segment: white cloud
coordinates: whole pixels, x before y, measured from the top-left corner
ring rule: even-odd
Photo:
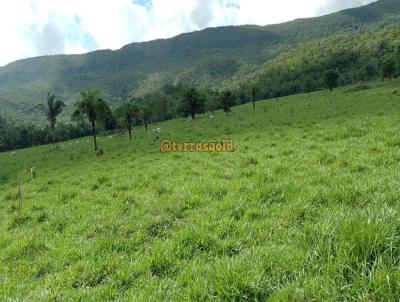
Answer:
[[[1,0],[0,5],[0,36],[2,43],[0,55],[0,66],[17,59],[41,55],[63,53],[81,53],[93,50],[106,48],[115,49],[134,41],[143,41],[161,38],[168,38],[183,32],[187,32],[211,26],[254,24],[264,25],[286,21],[302,17],[309,17],[369,3],[374,0],[306,0],[300,1],[286,0],[152,0],[151,5],[141,5],[136,3],[148,4],[147,0],[134,1],[130,0]]]
[[[324,1],[320,1],[323,2],[319,4],[319,8],[316,10],[316,14],[320,15],[321,14],[325,14],[345,9],[364,5],[377,1],[378,0],[342,0],[338,1],[332,0],[326,0]]]

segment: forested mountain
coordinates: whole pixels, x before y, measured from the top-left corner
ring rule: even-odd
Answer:
[[[381,31],[358,34],[343,34],[305,43],[282,54],[267,62],[256,76],[260,89],[259,98],[268,98],[318,90],[326,87],[325,78],[325,73],[330,70],[334,70],[339,74],[338,85],[343,86],[378,79],[391,79],[400,76],[400,29],[394,28]]]
[[[367,32],[376,37],[380,32],[392,29],[391,39],[396,38],[396,32],[400,23],[400,4],[398,0],[381,0],[366,6],[347,10],[317,18],[302,19],[282,24],[267,26],[245,26],[212,28],[175,37],[170,39],[130,44],[117,51],[105,50],[97,51],[82,55],[69,55],[47,56],[21,60],[0,68],[0,110],[15,116],[23,117],[32,114],[32,107],[43,100],[48,91],[62,97],[68,104],[77,100],[81,91],[88,88],[101,89],[109,103],[120,97],[141,96],[156,91],[166,84],[181,85],[194,85],[203,88],[220,90],[228,88],[236,89],[250,80],[268,79],[273,76],[269,74],[274,68],[270,62],[275,62],[280,69],[289,60],[297,62],[293,57],[304,54],[304,50],[316,51],[321,56],[325,56],[324,52],[341,47],[335,40],[326,40],[327,37],[340,35],[336,39],[343,39],[343,35],[347,35],[345,39],[347,44],[352,44],[352,39],[360,34]],[[319,43],[328,43],[329,47],[318,47]],[[363,39],[368,43],[368,34]],[[264,88],[264,95],[268,95]]]

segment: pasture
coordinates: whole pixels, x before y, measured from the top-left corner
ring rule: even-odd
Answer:
[[[341,88],[333,92],[325,91],[258,102],[255,115],[250,104],[235,107],[228,118],[223,112],[207,113],[190,122],[180,119],[151,125],[150,129],[161,129],[146,134],[144,128],[135,128],[131,143],[127,134],[99,137],[99,145],[106,153],[96,158],[91,137],[58,144],[58,150],[44,146],[0,154],[0,301],[337,301],[400,301],[400,93],[399,82]],[[188,142],[234,141],[236,153],[160,153],[160,142],[165,139]],[[22,195],[18,193],[21,178]],[[34,175],[22,171],[34,170]]]

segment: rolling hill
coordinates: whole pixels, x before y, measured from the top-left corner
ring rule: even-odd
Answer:
[[[234,108],[231,117],[216,111],[213,119],[204,114],[192,122],[177,119],[150,126],[160,128],[161,132],[146,133],[143,127],[134,130],[134,140],[130,141],[127,134],[99,137],[99,144],[105,151],[104,157],[95,158],[91,137],[58,144],[58,150],[48,145],[16,151],[15,156],[0,152],[0,301],[308,301],[371,301],[394,302],[400,300],[400,184],[398,174],[400,166],[399,86],[399,81],[372,83],[360,90],[357,86],[293,96],[258,103],[254,114],[250,104]],[[232,153],[159,153],[162,140],[175,140],[179,142],[210,142],[233,139],[236,151]],[[17,194],[21,178],[23,195]]]
[[[143,43],[135,43],[128,45],[117,51],[105,50],[97,51],[82,55],[64,55],[39,57],[17,61],[0,68],[0,111],[19,117],[26,117],[32,115],[32,107],[42,101],[47,92],[56,93],[69,103],[76,101],[81,91],[90,88],[102,90],[108,100],[130,95],[144,95],[158,89],[167,83],[172,84],[194,85],[204,88],[234,88],[264,72],[266,62],[293,48],[309,42],[340,34],[355,34],[380,31],[384,29],[397,28],[400,24],[400,6],[397,0],[381,0],[366,6],[347,10],[316,18],[302,19],[282,24],[266,26],[247,26],[212,28],[197,32],[180,35],[174,38]]]

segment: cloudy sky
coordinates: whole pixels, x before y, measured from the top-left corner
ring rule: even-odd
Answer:
[[[99,49],[117,49],[130,42],[172,37],[183,32],[188,32],[214,26],[250,24],[263,25],[291,20],[296,18],[317,16],[351,7],[359,6],[373,2],[375,0],[0,0],[0,33],[2,44],[0,48],[0,66],[18,59],[41,55],[82,53]]]

